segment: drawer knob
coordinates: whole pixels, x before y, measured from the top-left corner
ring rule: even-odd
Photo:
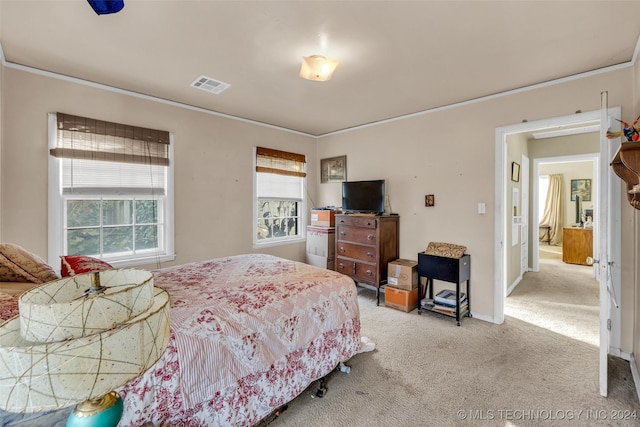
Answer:
[[[371,258],[375,255],[371,252],[367,252],[367,257],[369,257]]]
[[[370,270],[367,270],[366,273],[368,276],[372,276],[373,274],[374,273]]]
[[[345,236],[347,234],[343,231],[341,231],[340,234],[341,236]]]
[[[374,236],[370,234],[367,236],[367,240],[371,241],[372,240],[374,239]]]
[[[345,248],[344,247],[340,247],[339,250],[342,254],[343,253],[345,252]]]

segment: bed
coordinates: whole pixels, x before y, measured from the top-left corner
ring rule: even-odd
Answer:
[[[188,426],[252,426],[297,396],[316,380],[328,374],[359,351],[361,343],[359,309],[355,284],[350,278],[336,272],[264,254],[253,254],[227,257],[154,270],[154,284],[168,291],[171,298],[170,326],[171,334],[167,350],[158,362],[140,377],[118,390],[123,398],[125,409],[119,426],[143,426],[147,421],[157,426],[181,425]],[[0,292],[0,310],[3,320],[17,313],[15,296]]]

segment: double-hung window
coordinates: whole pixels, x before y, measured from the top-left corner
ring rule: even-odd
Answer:
[[[173,260],[173,228],[172,157],[171,134],[167,132],[108,122],[60,113],[56,113],[49,116],[50,151],[49,172],[49,262],[61,255],[85,255],[97,257],[117,266],[123,266]]]
[[[304,237],[304,192],[306,160],[304,155],[260,147],[256,147],[256,167],[255,180],[256,198],[254,244],[258,246],[301,239]]]

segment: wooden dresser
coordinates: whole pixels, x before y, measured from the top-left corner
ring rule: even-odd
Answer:
[[[357,283],[364,283],[375,287],[377,302],[379,304],[380,287],[387,283],[387,266],[389,262],[399,258],[399,215],[381,216],[351,215],[336,215],[336,237],[335,270],[349,276]]]
[[[563,241],[562,258],[563,262],[572,264],[587,265],[587,258],[593,256],[593,231],[591,228],[571,227],[563,227]]]

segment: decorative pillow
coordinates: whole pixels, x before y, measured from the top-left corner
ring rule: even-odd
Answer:
[[[90,272],[108,270],[113,268],[109,263],[93,257],[78,255],[68,255],[66,256],[61,256],[61,273],[63,277],[73,276]]]
[[[40,257],[15,244],[8,243],[0,244],[0,281],[9,282],[28,282],[40,284],[59,279],[59,277],[53,269]]]
[[[466,246],[459,245],[447,243],[437,242],[430,242],[427,247],[425,251],[426,254],[454,258],[459,258],[463,256],[466,250]]]

